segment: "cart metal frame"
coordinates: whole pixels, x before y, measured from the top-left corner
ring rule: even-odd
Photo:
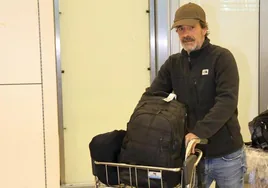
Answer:
[[[161,183],[161,188],[165,187],[164,186],[164,183],[162,177],[162,173],[165,171],[174,172],[178,173],[181,172],[181,183],[176,186],[176,188],[180,187],[181,188],[191,188],[195,186],[196,178],[196,168],[201,159],[203,155],[202,151],[198,149],[195,149],[195,154],[191,154],[191,152],[193,145],[198,144],[206,144],[206,141],[201,139],[192,139],[188,144],[186,148],[185,160],[182,167],[176,168],[168,168],[153,166],[134,165],[122,163],[116,163],[96,161],[92,160],[93,164],[92,165],[94,171],[94,165],[105,165],[106,181],[109,182],[108,171],[108,167],[117,167],[118,185],[112,185],[114,186],[103,184],[95,175],[95,186],[96,188],[105,187],[116,187],[120,188],[125,187],[135,187],[132,182],[133,178],[132,169],[134,169],[135,173],[135,184],[138,188],[138,181],[137,177],[139,169],[143,170],[147,170],[148,186],[148,188],[150,188],[151,187],[150,182],[151,179],[160,179]],[[129,179],[130,185],[126,185],[120,182],[120,168],[128,168],[129,170]]]

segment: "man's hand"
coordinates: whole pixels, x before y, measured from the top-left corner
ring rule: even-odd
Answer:
[[[200,138],[195,135],[196,134],[190,133],[188,133],[185,137],[185,146],[187,146],[190,140]],[[194,143],[191,149],[191,151],[194,155],[195,152],[195,149],[196,143]]]

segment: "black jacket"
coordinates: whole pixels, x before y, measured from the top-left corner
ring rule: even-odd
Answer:
[[[239,83],[239,77],[236,62],[231,52],[224,48],[211,44],[207,37],[199,50],[191,52],[190,55],[184,50],[180,53],[175,54],[170,56],[160,69],[157,76],[149,88],[145,90],[149,92],[161,91],[170,92],[174,91],[178,100],[188,106],[188,131],[196,135],[201,138],[208,138],[209,144],[205,146],[204,152],[207,157],[219,157],[233,152],[242,147],[243,141],[237,116],[238,114],[237,110]]]

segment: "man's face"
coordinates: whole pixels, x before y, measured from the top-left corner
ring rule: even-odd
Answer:
[[[202,29],[199,23],[195,24],[197,25],[191,26],[184,25],[177,27],[176,31],[178,34],[182,45],[185,50],[189,53],[195,50],[196,50],[200,49],[204,41],[207,30],[206,28]]]

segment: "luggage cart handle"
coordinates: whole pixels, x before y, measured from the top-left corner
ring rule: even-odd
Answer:
[[[191,153],[193,145],[198,144],[207,144],[209,140],[205,139],[195,138],[189,141],[186,147],[185,159],[184,164],[183,181],[183,187],[193,187],[191,186],[195,184],[195,175],[194,171],[199,163],[203,155],[203,152],[200,150],[195,148],[196,155],[191,155]]]
[[[193,138],[195,139],[191,139],[188,143],[186,147],[185,159],[187,159],[187,158],[191,153],[192,148],[194,144],[207,144],[208,142],[208,140],[207,139]]]

